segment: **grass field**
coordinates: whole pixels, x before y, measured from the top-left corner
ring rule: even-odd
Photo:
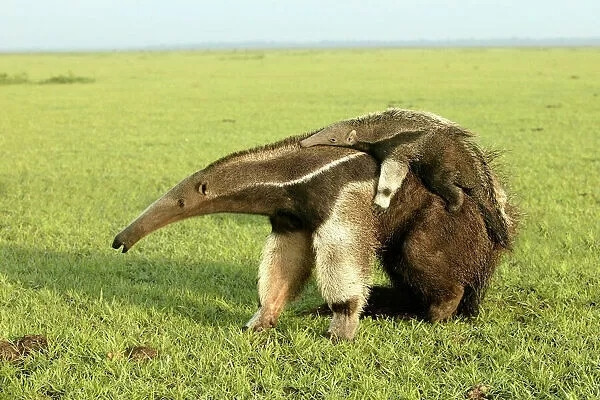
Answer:
[[[413,50],[277,51],[0,55],[0,74],[7,74],[0,84],[0,339],[14,340],[28,333],[47,336],[49,349],[14,362],[0,361],[0,399],[194,399],[198,398],[459,399],[478,383],[488,387],[488,399],[600,399],[600,49],[505,49]],[[356,341],[334,345],[322,335],[329,320],[301,313],[322,302],[313,284],[283,315],[277,329],[259,335],[239,330],[256,310],[256,268],[269,225],[265,217],[217,215],[183,221],[152,234],[124,256],[109,248],[115,234],[157,197],[185,176],[225,154],[319,127],[337,120],[393,106],[434,111],[479,133],[483,145],[506,151],[503,168],[515,200],[525,215],[514,252],[503,259],[478,318],[432,325],[414,320],[363,319]],[[149,361],[128,361],[124,349],[138,344],[158,349],[158,357]],[[52,77],[76,77],[70,85]]]

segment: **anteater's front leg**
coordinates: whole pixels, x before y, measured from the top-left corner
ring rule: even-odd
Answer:
[[[331,216],[314,232],[313,245],[315,252],[315,277],[322,295],[333,312],[332,320],[327,333],[333,339],[352,340],[357,330],[361,311],[366,302],[370,278],[370,272],[374,256],[373,246],[374,240],[370,201],[373,191],[372,185],[359,185],[355,184],[343,190],[334,207]],[[356,191],[352,190],[352,186],[356,186]]]
[[[310,275],[314,261],[314,257],[309,233],[302,231],[281,233],[271,233],[265,244],[259,269],[258,289],[260,302],[258,310],[244,327],[257,331],[261,331],[275,326],[279,316],[288,301],[292,299],[303,287]]]
[[[328,242],[328,238],[320,237],[315,237],[316,262],[315,269],[316,280],[323,297],[333,312],[332,320],[327,333],[333,339],[340,339],[349,340],[354,337],[359,323],[359,317],[367,298],[369,278],[364,268],[372,262],[368,254],[360,254],[360,246],[345,246],[344,239],[340,234],[333,242]],[[353,244],[360,243],[360,238],[354,238]]]

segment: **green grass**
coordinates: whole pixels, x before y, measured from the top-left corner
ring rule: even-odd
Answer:
[[[472,385],[484,383],[494,399],[586,399],[600,397],[600,133],[600,49],[520,49],[415,50],[386,50],[129,53],[38,55],[0,55],[0,71],[38,81],[72,70],[96,80],[90,85],[0,85],[0,338],[13,340],[25,334],[43,334],[49,338],[49,350],[16,363],[0,362],[0,399],[192,399],[199,398],[450,399],[463,397]],[[158,196],[187,175],[222,155],[322,126],[333,121],[385,108],[389,105],[429,110],[454,120],[479,133],[482,145],[505,150],[504,169],[516,201],[525,214],[514,252],[502,260],[478,319],[431,325],[420,321],[363,320],[356,341],[334,345],[322,336],[329,322],[324,317],[303,316],[300,312],[322,303],[314,284],[283,315],[278,328],[263,334],[242,333],[239,328],[255,312],[257,263],[269,226],[264,217],[217,215],[183,221],[152,234],[124,256],[109,248],[114,235]],[[144,363],[106,357],[134,345],[149,345],[159,350],[158,358]]]

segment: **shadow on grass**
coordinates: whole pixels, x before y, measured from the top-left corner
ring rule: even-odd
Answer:
[[[425,312],[422,305],[411,292],[411,288],[405,287],[399,289],[381,285],[376,285],[371,287],[368,300],[362,311],[361,318],[367,318],[376,319],[380,318],[408,320],[409,319],[417,319],[424,320]],[[326,303],[297,313],[300,315],[329,316],[333,313]]]
[[[169,258],[146,257],[142,254],[133,252],[124,255],[109,249],[104,253],[72,253],[4,245],[0,248],[6,266],[2,272],[13,285],[29,290],[48,289],[58,294],[70,305],[89,308],[85,303],[97,302],[101,297],[104,302],[116,301],[119,306],[128,304],[169,314],[176,314],[200,323],[211,324],[232,324],[242,326],[251,316],[257,304],[256,275],[258,266],[202,260],[201,256],[191,263]],[[399,291],[380,286],[372,287],[370,300],[363,312],[363,317],[403,319],[418,317],[423,313],[409,289]],[[308,299],[309,291],[304,291],[301,303],[291,307],[290,311],[297,315],[325,316],[332,314],[325,303],[317,308],[306,305],[316,299]]]
[[[69,305],[76,296],[84,302],[94,302],[101,298],[106,302],[114,301],[122,305],[128,304],[178,314],[199,322],[232,321],[242,326],[250,316],[244,308],[257,305],[256,282],[257,266],[208,261],[203,261],[201,257],[191,263],[169,258],[146,258],[141,254],[129,253],[124,255],[107,248],[106,253],[76,253],[41,250],[16,246],[0,245],[3,267],[1,272],[11,284],[29,290],[47,289],[61,295]]]

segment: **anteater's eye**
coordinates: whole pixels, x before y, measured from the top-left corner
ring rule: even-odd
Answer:
[[[185,200],[183,199],[178,199],[178,201],[177,202],[179,207],[182,208],[185,206]]]
[[[206,195],[207,193],[207,184],[205,183],[201,183],[198,188],[198,190],[201,194]]]
[[[335,138],[331,138],[328,140],[332,143],[336,143],[337,140]]]

